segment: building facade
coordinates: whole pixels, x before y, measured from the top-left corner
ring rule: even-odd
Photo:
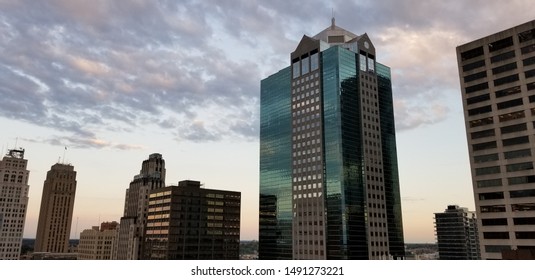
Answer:
[[[92,229],[87,229],[81,232],[78,247],[78,260],[109,260],[114,259],[114,252],[116,245],[118,235],[119,225],[116,221],[112,222],[105,222],[100,225],[102,226],[93,226]]]
[[[200,260],[239,260],[240,226],[241,192],[237,192],[202,188],[199,181],[179,181],[178,186],[171,186],[152,190],[149,197],[148,220],[145,233],[144,246],[145,259]]]
[[[150,191],[160,188],[165,187],[165,177],[166,173],[165,166],[165,161],[159,153],[150,154],[148,159],[143,161],[141,170],[139,174],[135,176],[126,192],[125,200],[124,213],[120,221],[119,231],[119,235],[116,258],[122,260],[132,260],[141,259],[143,255],[143,239],[144,230],[147,220],[148,199]]]
[[[482,259],[501,259],[502,250],[535,249],[535,173],[534,169],[535,155],[535,31],[535,20],[507,30],[502,31],[457,47],[457,56],[460,79],[475,202],[478,219],[479,236]]]
[[[439,255],[439,259],[444,260],[476,260],[480,259],[479,239],[478,240],[477,221],[475,212],[468,211],[467,208],[462,208],[456,205],[449,205],[443,213],[435,213],[435,230]]]
[[[68,251],[74,205],[76,190],[76,173],[73,166],[68,164],[55,163],[47,173],[43,188],[35,243],[34,252],[67,253]]]
[[[27,161],[24,157],[24,149],[10,150],[3,158],[0,162],[0,260],[18,260],[20,256],[24,226],[28,203],[28,198],[29,186],[28,184],[29,172],[27,168]]]
[[[290,57],[290,66],[261,81],[260,183],[259,259],[399,259],[404,257],[404,249],[390,71],[388,67],[377,62],[375,49],[367,34],[359,36],[337,26],[333,18],[332,25],[313,37],[304,36]]]

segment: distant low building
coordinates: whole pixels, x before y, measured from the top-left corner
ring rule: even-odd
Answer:
[[[462,208],[456,205],[449,205],[444,213],[435,213],[435,225],[438,249],[439,259],[444,260],[475,260],[480,259],[480,255],[476,217],[474,212],[468,211],[467,208]]]
[[[200,181],[180,181],[178,185],[155,189],[150,192],[148,203],[148,216],[143,247],[145,259],[223,260],[239,259],[240,229],[240,215],[241,193],[239,192],[201,188]]]
[[[78,248],[78,259],[83,260],[107,260],[114,259],[113,256],[115,250],[118,237],[119,223],[115,222],[106,222],[101,224],[100,230],[98,226],[93,226],[92,229],[87,229],[81,232]]]

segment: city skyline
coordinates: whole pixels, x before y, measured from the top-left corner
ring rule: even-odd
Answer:
[[[200,179],[206,187],[242,191],[242,239],[258,239],[258,217],[247,213],[258,212],[258,148],[260,79],[287,65],[288,56],[303,34],[311,35],[329,24],[333,8],[337,23],[357,33],[368,32],[377,49],[381,49],[378,60],[391,67],[394,96],[405,242],[435,242],[431,213],[443,210],[443,205],[456,204],[474,208],[461,98],[454,47],[533,19],[526,0],[508,3],[483,1],[419,4],[412,1],[382,1],[370,4],[307,2],[306,6],[296,3],[223,3],[206,1],[174,7],[165,7],[142,1],[130,4],[98,2],[90,5],[78,1],[56,2],[55,6],[27,1],[8,1],[0,3],[0,29],[5,36],[0,37],[0,93],[3,99],[0,108],[2,155],[15,146],[23,146],[28,161],[30,193],[24,236],[35,237],[42,184],[48,169],[68,146],[65,161],[77,166],[77,189],[71,237],[76,239],[81,231],[103,221],[119,220],[124,206],[124,193],[141,160],[151,153],[160,153],[167,159],[168,186],[186,178]]]

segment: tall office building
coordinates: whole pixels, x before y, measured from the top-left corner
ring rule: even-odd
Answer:
[[[107,222],[101,223],[101,226],[94,226],[90,229],[86,229],[80,233],[80,238],[77,251],[78,255],[78,260],[110,260],[115,258],[113,256],[116,245],[119,227],[119,223],[115,222]]]
[[[335,25],[333,18],[331,26],[312,37],[304,36],[290,56],[289,66],[261,81],[260,183],[259,259],[398,259],[404,257],[404,249],[391,83],[390,69],[376,61],[376,51],[367,34],[356,35]]]
[[[139,174],[135,176],[126,192],[125,204],[124,209],[124,214],[120,221],[119,231],[119,235],[116,258],[122,260],[131,260],[140,259],[143,255],[143,237],[147,218],[148,200],[150,191],[160,188],[165,187],[165,177],[166,173],[165,166],[165,161],[159,153],[150,154],[148,159],[143,161],[141,170]]]
[[[73,166],[68,164],[55,163],[47,173],[43,188],[35,243],[34,252],[67,253],[68,251],[76,188],[76,173]]]
[[[501,259],[502,250],[535,249],[535,127],[535,20],[457,47],[457,56],[460,79],[475,202],[478,219],[479,236],[482,259]]]
[[[149,199],[148,218],[145,235],[144,252],[144,259],[175,260],[179,259],[186,260],[239,260],[241,192],[238,192],[201,188],[200,181],[179,181],[178,186],[171,186],[151,191]]]
[[[480,259],[480,253],[477,228],[477,221],[475,213],[467,210],[467,208],[463,208],[456,205],[449,205],[445,211],[441,213],[435,213],[435,230],[439,254],[439,259],[444,260],[476,260]]]
[[[9,151],[0,162],[0,178],[3,178],[0,184],[0,260],[17,260],[20,256],[21,246],[28,202],[28,197],[29,187],[28,182],[29,172],[27,169],[27,161],[24,157],[24,149],[14,150]]]

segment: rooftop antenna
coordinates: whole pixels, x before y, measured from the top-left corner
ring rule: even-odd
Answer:
[[[334,29],[335,25],[335,17],[334,8],[332,8],[332,15],[331,24],[332,22],[331,27],[331,29]]]
[[[67,149],[66,145],[64,150],[62,164],[66,163],[65,162],[65,154]]]

